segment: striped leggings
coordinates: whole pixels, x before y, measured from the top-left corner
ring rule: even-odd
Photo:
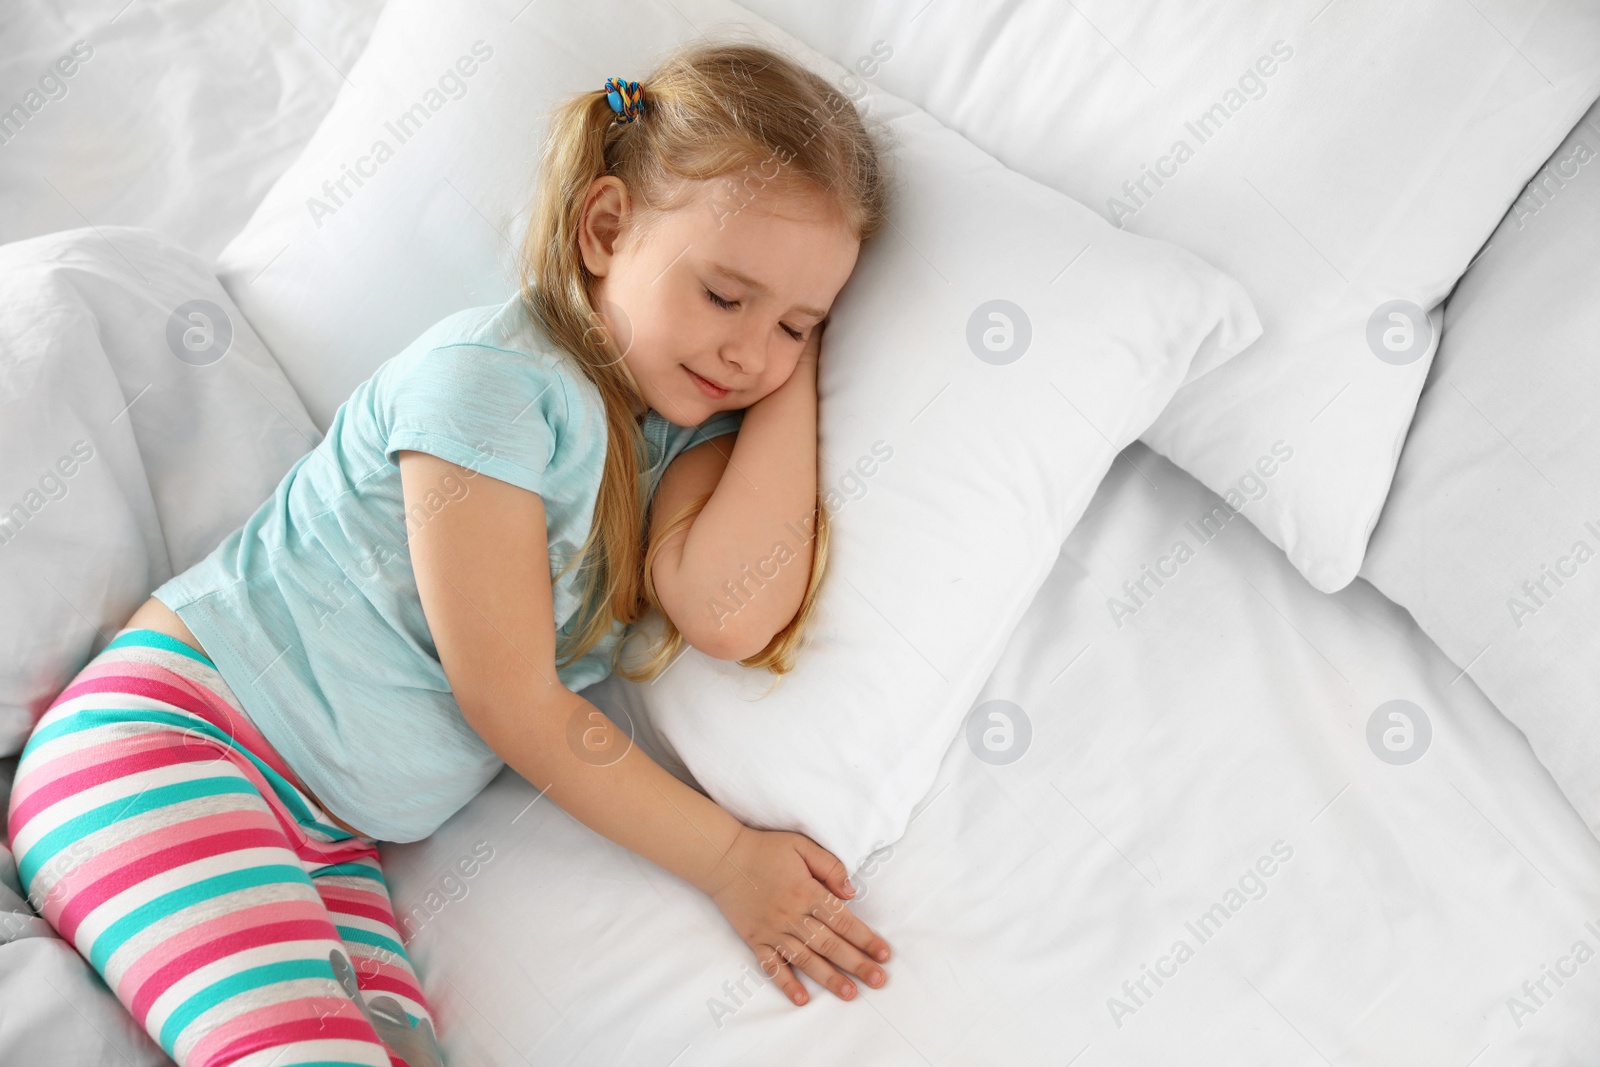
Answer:
[[[181,1067],[289,1067],[293,1065],[434,1067],[442,1063],[420,984],[401,942],[375,841],[340,830],[304,791],[282,758],[254,728],[210,659],[183,643],[152,630],[124,629],[78,673],[37,722],[18,762],[9,808],[7,834],[29,902],[100,974],[142,1027]]]

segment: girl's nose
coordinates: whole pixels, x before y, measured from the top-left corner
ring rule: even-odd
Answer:
[[[770,337],[762,331],[758,324],[744,324],[723,346],[719,357],[728,369],[728,376],[746,380],[759,376],[767,358],[766,346],[770,341]]]

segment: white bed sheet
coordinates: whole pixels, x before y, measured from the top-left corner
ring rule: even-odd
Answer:
[[[365,44],[384,0],[92,0],[67,6],[48,0],[8,0],[0,20],[0,113],[26,103],[31,89],[38,109],[0,126],[0,243],[88,225],[148,226],[162,231],[209,262],[242,227],[268,189],[296,157],[325,114]],[[63,78],[54,64],[63,59],[73,74]],[[40,80],[53,73],[57,80],[41,88]]]
[[[509,769],[428,841],[384,847],[386,871],[451,1062],[491,1065],[819,1063],[1021,1065],[1575,1065],[1600,1061],[1600,960],[1569,958],[1576,941],[1600,950],[1600,847],[1518,733],[1399,608],[1362,580],[1331,597],[1316,592],[1240,514],[1205,544],[1189,528],[1221,499],[1139,443],[1112,469],[980,698],[1015,701],[1032,721],[1031,748],[1008,767],[986,764],[958,737],[907,835],[884,850],[854,909],[894,945],[888,984],[843,1003],[805,978],[813,1000],[798,1009],[761,978],[754,958],[703,894],[581,825]],[[1407,766],[1380,761],[1365,739],[1369,715],[1395,697],[1421,705],[1434,731],[1426,754]],[[1203,944],[1188,928],[1280,840],[1293,854]],[[1182,538],[1194,554],[1119,628],[1106,602]],[[1194,953],[1172,975],[1136,1004],[1124,989],[1184,938]],[[1543,979],[1550,996],[1531,1001],[1521,983]],[[1577,972],[1556,987],[1545,966]],[[605,681],[585,694],[606,708]]]

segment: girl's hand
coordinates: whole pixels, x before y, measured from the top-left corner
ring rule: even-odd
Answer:
[[[827,324],[827,320],[823,320],[814,327],[799,357],[799,362],[808,363],[815,367],[819,360],[821,338]]]
[[[763,405],[785,409],[789,409],[797,395],[804,393],[806,408],[813,408],[816,401],[818,384],[820,345],[823,324],[819,324],[808,338],[789,376],[773,391],[754,402],[747,410],[747,415]]]
[[[805,1004],[808,996],[788,965],[796,966],[846,1001],[855,996],[855,986],[834,965],[877,987],[887,976],[866,954],[887,960],[889,945],[849,911],[841,897],[854,896],[843,862],[805,835],[789,832],[756,830],[745,826],[726,854],[734,873],[711,897],[733,927],[757,955],[764,972],[772,975],[795,1004]]]

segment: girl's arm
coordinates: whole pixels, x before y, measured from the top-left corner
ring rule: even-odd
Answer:
[[[652,523],[669,518],[680,502],[710,490],[711,498],[687,530],[662,545],[651,574],[663,607],[690,645],[722,659],[737,660],[758,654],[793,618],[802,602],[811,570],[817,496],[817,368],[821,332],[820,324],[786,383],[745,410],[730,456],[725,442],[714,439],[680,454],[664,473],[652,506]]]
[[[878,985],[884,974],[865,954],[887,959],[888,945],[839,899],[853,894],[842,861],[802,834],[753,830],[654,762],[595,705],[564,687],[554,670],[555,636],[545,512],[540,495],[423,452],[398,452],[411,558],[425,617],[447,680],[467,722],[505,762],[580,822],[706,892],[797,1003],[805,999],[784,958],[842,997],[853,995],[853,987],[836,966]],[[450,476],[468,487],[465,493],[440,494]]]
[[[744,826],[719,806],[663,769],[629,741],[599,709],[561,684],[555,669],[555,634],[544,506],[540,496],[425,453],[406,450],[398,454],[406,513],[429,513],[422,501],[452,474],[468,492],[446,502],[410,532],[409,548],[423,609],[442,666],[465,719],[497,755],[579,821],[709,893],[729,878],[723,858]]]

